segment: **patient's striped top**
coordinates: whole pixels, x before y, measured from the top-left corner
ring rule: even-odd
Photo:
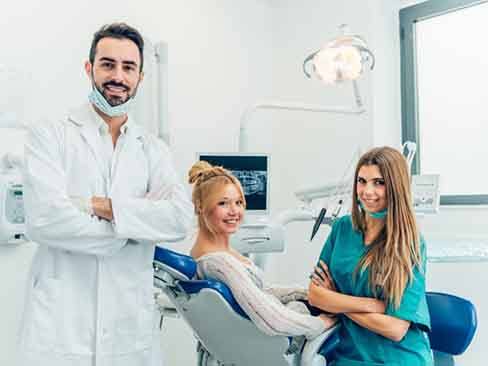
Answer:
[[[197,273],[199,278],[212,278],[223,282],[230,288],[234,297],[241,307],[260,330],[269,335],[294,336],[304,335],[310,340],[326,330],[326,325],[320,318],[310,315],[305,305],[297,300],[305,300],[307,296],[306,290],[302,288],[266,287],[263,280],[262,271],[252,263],[244,263],[228,252],[213,252],[202,256],[197,259]]]

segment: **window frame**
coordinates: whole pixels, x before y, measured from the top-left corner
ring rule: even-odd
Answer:
[[[422,147],[419,144],[418,96],[416,65],[415,32],[415,23],[422,20],[428,19],[465,8],[488,2],[488,0],[430,0],[422,3],[401,9],[399,13],[400,19],[401,84],[401,100],[402,142],[409,141],[413,141],[417,143],[417,152],[412,164],[412,174],[419,174],[420,170],[420,159]],[[440,205],[488,205],[488,194],[464,195],[441,195],[440,200]]]

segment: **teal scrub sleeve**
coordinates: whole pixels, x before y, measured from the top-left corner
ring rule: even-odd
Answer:
[[[393,304],[389,304],[386,310],[385,314],[409,321],[417,326],[424,331],[430,331],[430,320],[426,298],[425,280],[426,270],[426,254],[425,243],[422,237],[420,238],[421,246],[421,253],[422,265],[420,269],[418,265],[414,268],[412,281],[407,285],[402,298],[400,306],[396,309],[394,308]]]
[[[331,256],[334,248],[335,243],[335,239],[337,235],[339,224],[340,226],[341,219],[338,219],[333,223],[331,231],[322,249],[319,259],[326,263],[328,266],[330,263]]]

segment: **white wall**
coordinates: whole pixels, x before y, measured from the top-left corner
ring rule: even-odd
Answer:
[[[372,121],[374,133],[373,137],[375,146],[389,145],[398,147],[401,143],[401,110],[400,67],[400,46],[398,40],[399,19],[398,18],[398,6],[394,6],[395,2],[380,1],[370,1],[370,15],[372,30],[372,39],[371,46],[375,53],[377,61],[376,69],[372,81],[373,92],[372,93],[374,117]]]

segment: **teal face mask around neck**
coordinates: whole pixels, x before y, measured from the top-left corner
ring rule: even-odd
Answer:
[[[358,202],[359,207],[360,205],[361,210],[368,214],[371,217],[377,219],[383,219],[386,217],[387,213],[387,208],[384,209],[378,212],[372,212],[365,209],[361,201],[359,199]]]
[[[99,91],[97,87],[93,86],[91,92],[88,97],[89,101],[98,109],[103,113],[111,117],[119,117],[127,114],[129,110],[134,99],[135,98],[131,97],[127,101],[122,104],[115,106],[111,106],[100,91]]]

